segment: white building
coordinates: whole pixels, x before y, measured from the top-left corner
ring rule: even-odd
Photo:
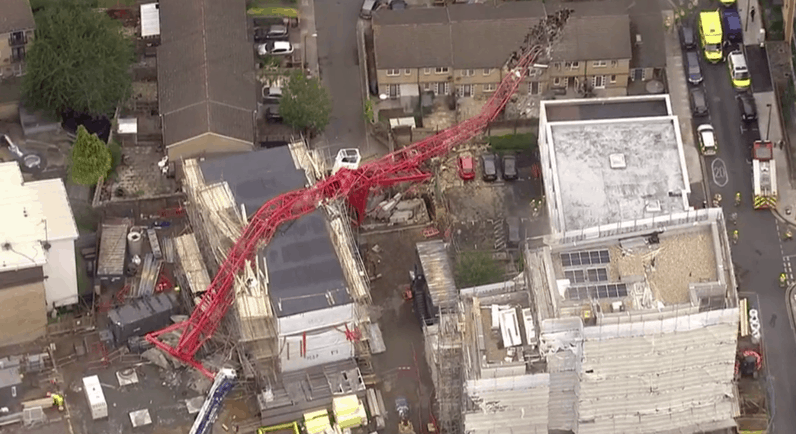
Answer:
[[[4,313],[0,319],[0,326],[4,331],[0,340],[0,345],[6,345],[34,340],[44,334],[47,320],[47,312],[59,307],[76,304],[78,300],[77,275],[75,256],[75,243],[78,233],[63,183],[59,178],[25,183],[17,162],[0,163],[0,213],[3,223],[0,228],[0,300]]]
[[[654,96],[542,101],[540,111],[539,140],[541,164],[545,185],[546,202],[553,232],[562,232],[680,212],[690,209],[689,203],[690,187],[683,146],[677,117],[673,115],[668,95]]]

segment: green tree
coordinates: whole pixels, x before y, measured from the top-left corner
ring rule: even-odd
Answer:
[[[64,1],[41,8],[35,16],[37,28],[35,40],[26,56],[27,72],[22,83],[27,105],[59,116],[66,109],[100,116],[111,114],[118,103],[129,96],[131,89],[131,79],[130,68],[134,59],[133,43],[122,33],[121,25],[106,15],[87,7],[84,1]]]
[[[319,133],[325,129],[330,120],[331,100],[327,90],[321,84],[317,78],[309,78],[297,71],[291,74],[289,82],[283,90],[283,95],[280,100],[280,113],[285,122],[298,130],[307,131],[311,133]]]
[[[84,185],[95,185],[100,179],[108,174],[112,166],[112,155],[107,145],[95,134],[90,134],[83,126],[79,126],[76,139],[71,150],[70,161],[70,178],[74,183]]]

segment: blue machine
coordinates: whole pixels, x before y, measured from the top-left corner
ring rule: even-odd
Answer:
[[[203,405],[198,414],[190,431],[190,434],[208,434],[212,431],[212,427],[217,418],[225,398],[234,387],[237,377],[235,370],[225,368],[220,370],[216,375],[214,382]]]

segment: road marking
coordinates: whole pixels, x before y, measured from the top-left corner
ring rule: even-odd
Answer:
[[[785,255],[784,250],[783,238],[783,234],[780,228],[780,222],[775,220],[775,225],[777,233],[778,241],[783,262],[783,270],[786,275],[788,282],[794,281],[794,275],[791,260],[792,257],[796,257],[796,255]]]
[[[728,181],[729,181],[726,166],[722,159],[717,157],[711,162],[711,166],[712,176],[714,182],[717,186],[721,188],[727,185]]]

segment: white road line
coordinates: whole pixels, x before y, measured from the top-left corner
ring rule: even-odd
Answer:
[[[783,262],[783,270],[787,276],[788,282],[794,281],[794,276],[793,269],[790,258],[792,257],[796,257],[796,255],[785,255],[782,234],[780,227],[780,222],[776,219],[775,224],[782,260]]]

